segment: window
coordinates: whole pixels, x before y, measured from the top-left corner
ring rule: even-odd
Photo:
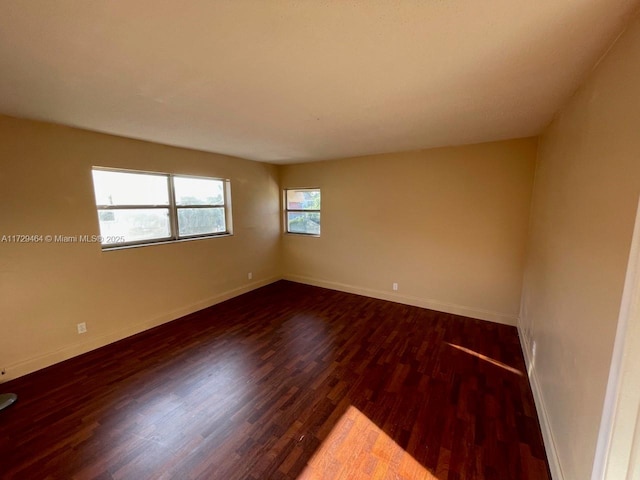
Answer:
[[[92,172],[101,237],[103,248],[148,244],[166,241],[230,234],[228,209],[229,181],[221,179],[185,176],[157,173],[136,172],[99,168],[93,168]]]
[[[319,188],[305,188],[303,189],[289,189],[285,190],[286,229],[287,233],[313,235],[320,236],[320,223],[321,193]]]

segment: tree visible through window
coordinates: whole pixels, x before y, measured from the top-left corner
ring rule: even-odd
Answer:
[[[98,168],[92,170],[97,209],[103,248],[118,246],[136,245],[190,238],[211,236],[230,233],[228,218],[228,198],[229,181],[213,178],[181,176],[159,173],[148,173]]]
[[[285,189],[286,219],[287,233],[313,235],[320,236],[321,194],[320,189],[316,188],[306,188],[302,189]]]
[[[175,201],[177,212],[179,236],[183,237],[187,236],[226,232],[224,200],[224,181],[214,179],[183,177],[173,176]]]

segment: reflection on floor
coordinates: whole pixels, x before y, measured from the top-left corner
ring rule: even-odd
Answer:
[[[448,345],[459,350],[467,353],[485,361],[504,369],[517,375],[522,376],[523,374],[521,370],[512,367],[502,362],[500,362],[487,356],[474,351],[468,348],[458,345],[446,342]]]
[[[386,479],[439,480],[432,474],[355,407],[350,406],[314,455],[298,480],[323,480],[328,479],[343,480]]]

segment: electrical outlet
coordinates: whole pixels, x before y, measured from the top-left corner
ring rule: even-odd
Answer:
[[[532,357],[535,361],[537,350],[537,345],[535,339],[532,344]]]
[[[396,283],[394,282],[392,286],[393,291],[397,291],[398,289],[398,283]]]
[[[78,334],[82,334],[87,332],[87,327],[85,322],[83,322],[77,324],[77,330]]]
[[[252,280],[253,276],[252,272],[248,272],[247,278],[250,280]]]

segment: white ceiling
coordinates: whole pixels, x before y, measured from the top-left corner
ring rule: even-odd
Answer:
[[[640,0],[70,0],[0,0],[0,112],[14,116],[32,118],[130,137],[275,163],[287,163],[464,144],[536,135],[540,132],[622,30]]]

